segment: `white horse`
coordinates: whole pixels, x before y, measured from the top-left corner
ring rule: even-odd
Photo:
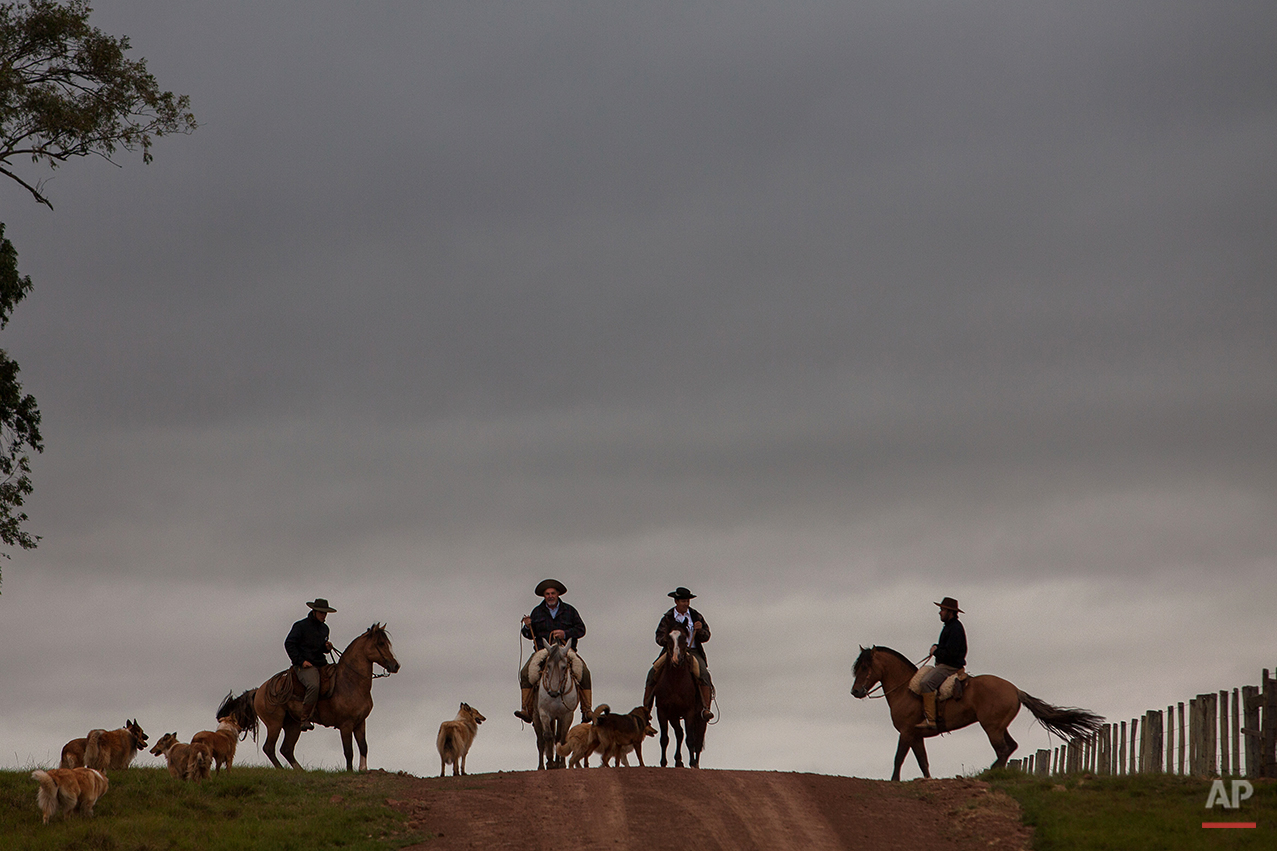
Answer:
[[[538,754],[538,770],[564,767],[564,758],[557,756],[557,745],[565,743],[578,702],[578,694],[569,652],[565,644],[551,644],[539,681],[533,726],[537,736]]]

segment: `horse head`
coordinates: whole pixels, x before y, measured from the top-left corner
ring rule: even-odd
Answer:
[[[852,668],[854,679],[850,694],[859,699],[865,698],[869,692],[880,681],[880,673],[875,669],[874,656],[875,647],[866,648],[861,647],[861,652]]]
[[[666,638],[666,646],[669,664],[677,667],[683,664],[688,648],[688,636],[680,629],[671,629]]]
[[[380,665],[390,674],[397,673],[401,667],[394,655],[392,645],[384,624],[374,623],[363,635],[368,638],[367,658],[371,661]]]
[[[543,692],[550,697],[557,698],[569,691],[571,683],[571,663],[566,645],[562,643],[556,642],[549,645],[549,652],[542,670],[541,681],[541,687]]]

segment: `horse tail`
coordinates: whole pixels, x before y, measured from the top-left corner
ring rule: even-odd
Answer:
[[[1019,700],[1048,731],[1066,740],[1095,733],[1103,724],[1104,718],[1088,710],[1071,707],[1059,707],[1049,704],[1018,689]]]
[[[234,718],[241,731],[240,735],[241,741],[251,733],[254,743],[258,738],[259,719],[255,709],[255,696],[258,689],[254,688],[242,692],[239,696],[232,699],[230,691],[218,710],[219,719],[228,715]]]

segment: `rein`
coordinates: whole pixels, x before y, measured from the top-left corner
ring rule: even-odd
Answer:
[[[869,699],[884,699],[901,688],[908,685],[909,680],[906,680],[889,691],[884,690],[882,694],[878,695],[872,694],[876,690],[885,688],[880,679],[879,682],[866,693],[865,697]],[[932,654],[929,654],[914,665],[921,668],[921,665],[932,658]]]
[[[391,676],[390,672],[384,671],[381,673],[374,672],[370,674],[371,679],[383,678]],[[331,652],[337,656],[338,662],[343,657],[342,652],[334,647]]]

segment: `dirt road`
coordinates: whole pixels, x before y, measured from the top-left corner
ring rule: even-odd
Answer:
[[[898,783],[799,773],[643,768],[636,767],[500,773],[454,778],[423,779],[413,784],[410,797],[390,803],[409,816],[413,827],[436,837],[412,848],[422,851],[452,851],[456,849],[521,849],[525,851],[575,851],[581,849],[723,851],[810,851],[899,849],[939,851],[958,849],[1028,849],[1031,833],[1021,825],[1017,803],[978,780],[954,779]]]

